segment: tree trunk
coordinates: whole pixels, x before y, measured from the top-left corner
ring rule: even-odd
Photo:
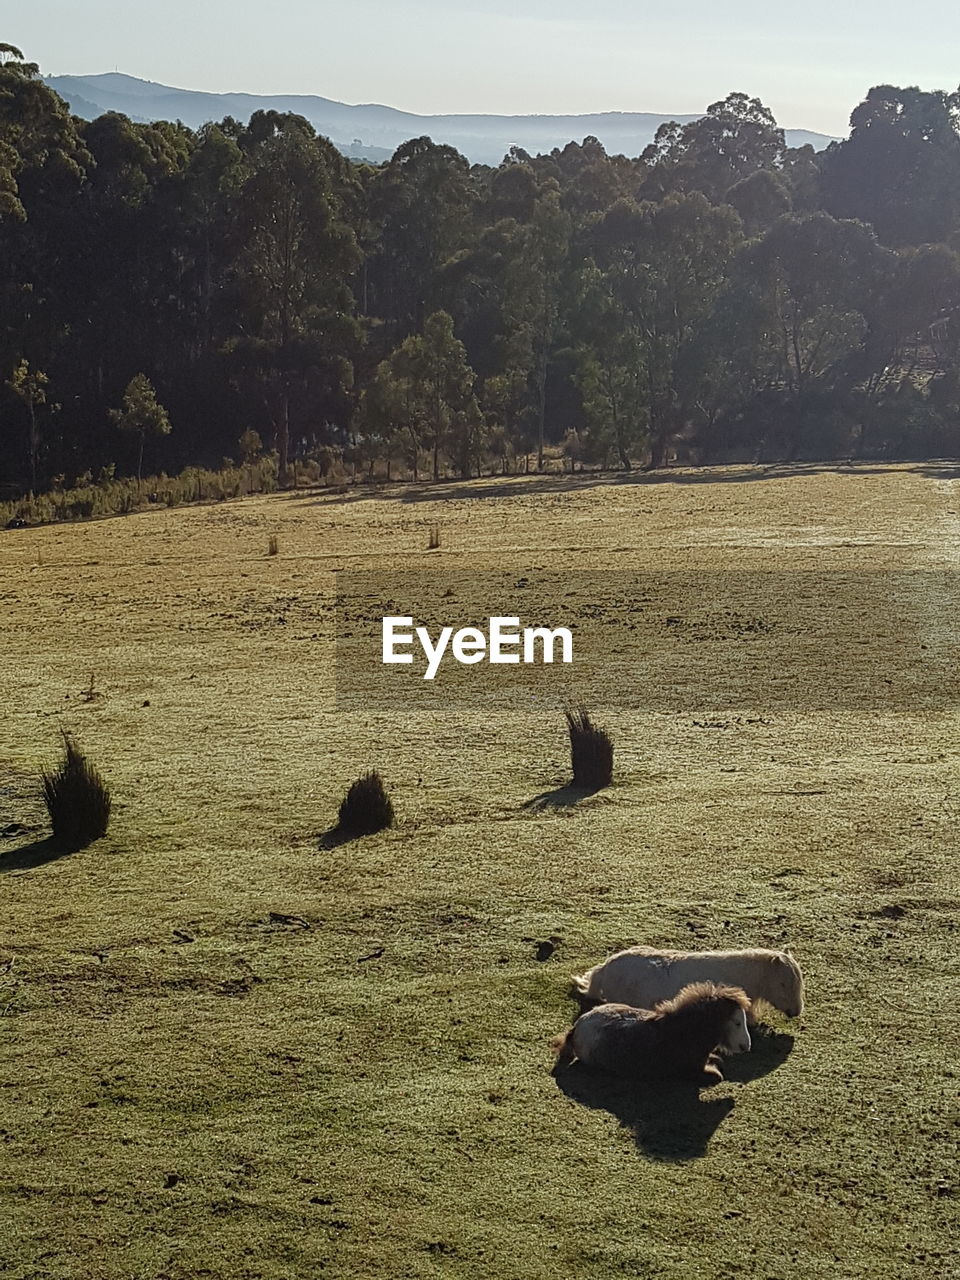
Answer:
[[[546,367],[546,352],[544,348],[538,369],[537,380],[538,404],[538,443],[537,466],[538,471],[542,471],[544,462],[545,397]]]
[[[619,460],[622,470],[629,472],[631,468],[630,460],[626,451],[624,441],[624,434],[620,423],[619,416],[616,412],[616,402],[615,399],[613,403],[615,440]]]
[[[667,443],[669,432],[667,428],[660,428],[652,435],[650,449],[650,458],[644,470],[653,470],[662,468],[665,464]]]
[[[278,452],[279,456],[278,465],[278,483],[281,488],[286,488],[288,481],[289,427],[289,387],[285,378],[282,392],[277,437]]]
[[[31,478],[31,492],[36,494],[38,487],[38,472],[39,438],[35,406],[32,398],[27,397],[27,403],[29,418],[29,443]]]

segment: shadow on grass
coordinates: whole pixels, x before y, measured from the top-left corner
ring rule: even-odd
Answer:
[[[356,833],[344,831],[338,823],[322,833],[319,839],[319,848],[323,850],[333,850],[360,837]]]
[[[0,873],[31,869],[70,855],[74,850],[66,849],[56,843],[49,837],[0,853]]]
[[[631,1132],[639,1149],[652,1160],[679,1163],[703,1157],[715,1131],[735,1105],[732,1098],[702,1093],[699,1085],[689,1082],[633,1081],[591,1071],[577,1062],[554,1073],[557,1085],[565,1095],[585,1106],[610,1112]],[[722,1070],[727,1080],[744,1083],[774,1071],[786,1061],[794,1046],[794,1036],[760,1025],[752,1029],[753,1046],[750,1052],[722,1059]]]
[[[762,1023],[751,1028],[752,1047],[750,1052],[725,1058],[721,1069],[727,1079],[743,1083],[768,1074],[781,1066],[793,1050],[795,1038],[792,1034],[777,1031]]]
[[[653,1161],[681,1163],[702,1157],[706,1152],[713,1134],[735,1105],[733,1099],[725,1096],[701,1096],[699,1085],[689,1082],[632,1081],[593,1072],[577,1062],[555,1074],[557,1085],[566,1096],[585,1106],[610,1112],[630,1131],[639,1150]]]
[[[323,850],[331,850],[355,841],[363,839],[371,835],[381,834],[378,832],[346,830],[338,823],[321,834],[319,838],[319,848]]]
[[[879,474],[905,469],[931,478],[955,479],[960,473],[956,460],[880,459],[837,459],[716,463],[647,470],[620,471],[544,472],[507,476],[486,476],[478,480],[443,479],[439,481],[358,482],[326,487],[284,491],[279,500],[303,503],[327,502],[333,499],[341,503],[376,499],[391,499],[407,504],[474,498],[491,500],[534,494],[560,493],[600,487],[665,485],[709,485],[776,480],[841,472],[868,472]]]
[[[551,808],[570,808],[604,788],[598,787],[580,787],[571,783],[563,786],[540,794],[525,803],[522,808],[526,810],[541,811]]]

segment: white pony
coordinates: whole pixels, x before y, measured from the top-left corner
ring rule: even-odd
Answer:
[[[662,950],[646,946],[637,946],[617,953],[573,980],[575,991],[584,1006],[602,1002],[618,1002],[641,1008],[653,1008],[658,1002],[671,999],[690,983],[707,981],[735,986],[745,991],[752,1004],[763,1000],[791,1018],[800,1017],[803,1011],[803,977],[798,963],[789,953],[763,949],[697,952]],[[756,1019],[751,1009],[751,1022]]]

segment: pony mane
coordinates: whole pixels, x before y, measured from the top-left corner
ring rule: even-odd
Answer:
[[[792,956],[787,952],[765,948],[744,948],[726,952],[722,951],[710,953],[716,955],[730,955],[734,954],[743,958],[774,966],[781,964],[785,961],[793,968],[798,968]]]
[[[678,995],[671,1000],[662,1001],[655,1006],[655,1013],[662,1015],[681,1011],[695,1005],[726,1003],[732,1004],[748,1013],[751,1008],[751,1000],[741,988],[706,981],[690,984],[682,989]]]
[[[776,953],[778,958],[787,965],[796,978],[802,979],[802,972],[798,963],[794,957],[790,952]]]

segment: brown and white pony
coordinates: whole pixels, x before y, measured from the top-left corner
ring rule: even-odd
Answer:
[[[751,1002],[741,989],[709,983],[695,983],[684,988],[674,999],[661,1002],[651,1011],[619,1003],[601,1004],[581,1015],[570,1030],[554,1039],[551,1046],[557,1054],[556,1070],[578,1060],[585,1065],[623,1076],[686,1079],[715,1083],[723,1079],[716,1054],[747,1052],[752,1045],[746,1018]]]

